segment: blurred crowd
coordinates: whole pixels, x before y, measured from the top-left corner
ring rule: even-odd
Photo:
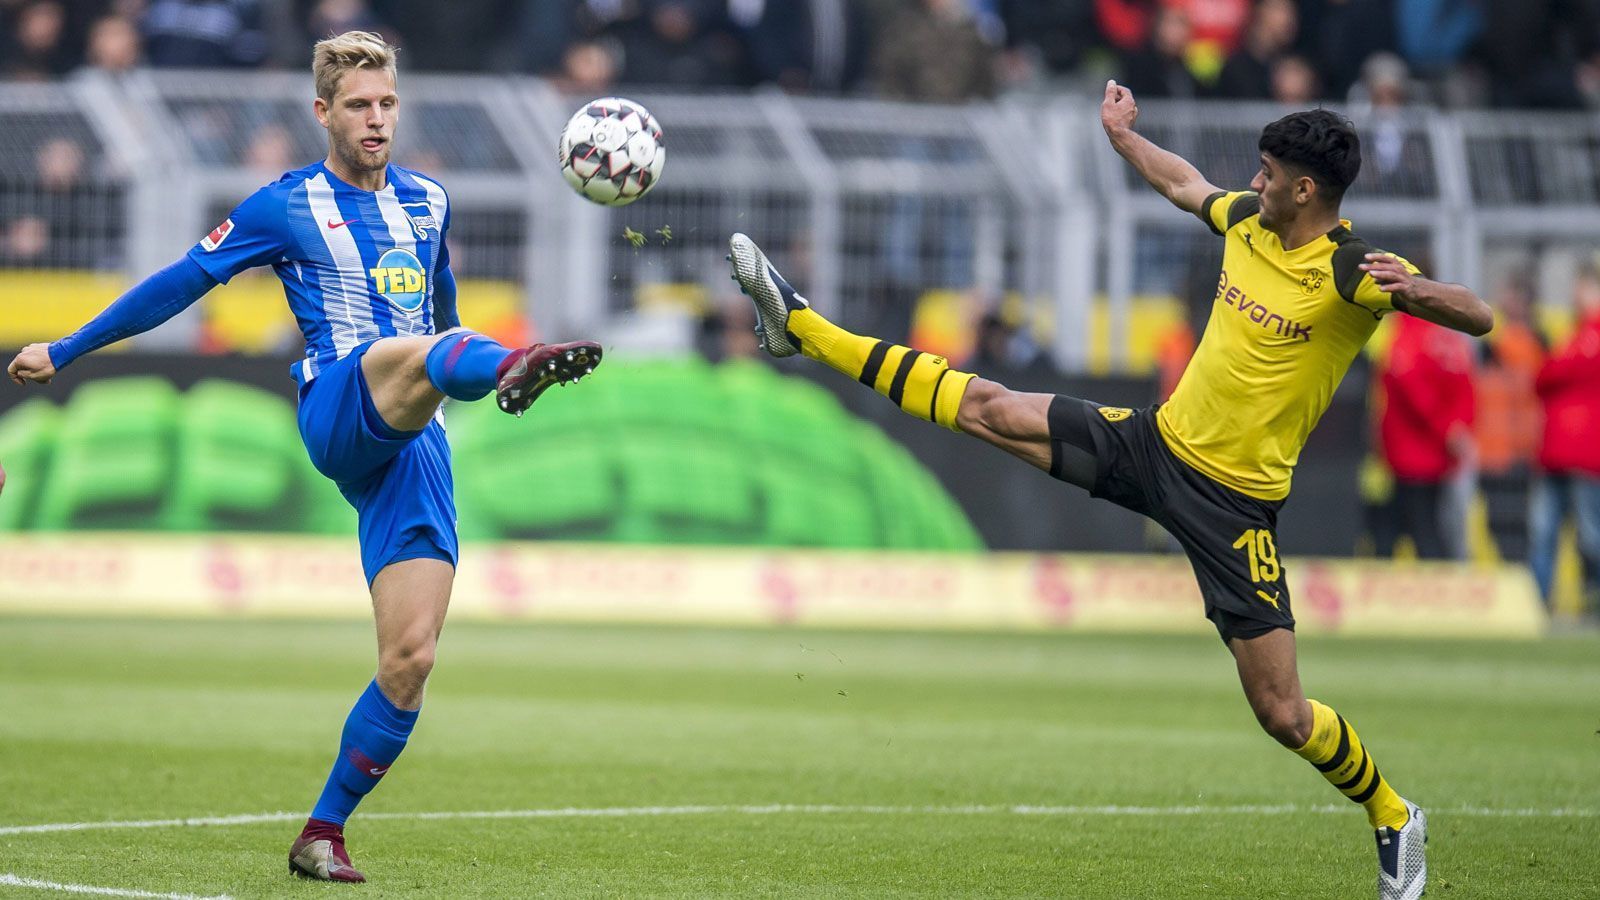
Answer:
[[[27,190],[14,191],[14,179],[0,176],[0,266],[31,266],[43,261],[59,267],[98,268],[119,265],[121,221],[119,210],[107,207],[105,187],[95,184],[88,167],[85,146],[79,139],[62,135],[42,141],[25,162],[28,171],[7,175],[20,175],[26,180]]]
[[[1332,99],[1395,104],[1410,96],[1444,104],[1560,108],[1600,107],[1600,0],[546,0],[73,0],[0,0],[0,78],[46,80],[87,66],[118,73],[135,67],[293,67],[305,64],[314,39],[354,27],[378,31],[403,48],[406,67],[419,70],[526,72],[559,79],[578,93],[601,93],[620,83],[716,88],[772,84],[789,91],[954,102],[1115,76],[1144,96],[1256,98],[1299,104]]]
[[[1530,273],[1515,270],[1503,276],[1491,298],[1499,315],[1495,331],[1479,342],[1410,316],[1392,317],[1384,341],[1375,348],[1376,368],[1370,381],[1373,449],[1361,484],[1368,532],[1377,555],[1390,556],[1403,538],[1422,559],[1465,559],[1476,555],[1469,523],[1477,517],[1496,554],[1508,561],[1528,564],[1547,604],[1556,590],[1558,549],[1564,531],[1572,533],[1579,561],[1581,603],[1593,618],[1600,609],[1600,268],[1589,261],[1572,278],[1573,329],[1559,341],[1550,341],[1538,324],[1535,281]]]

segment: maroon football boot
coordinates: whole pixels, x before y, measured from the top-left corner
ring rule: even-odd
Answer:
[[[297,876],[319,880],[354,883],[366,882],[364,875],[353,867],[346,850],[342,826],[309,818],[306,826],[291,848],[289,856],[289,871]]]
[[[502,410],[520,417],[545,389],[552,385],[574,382],[591,373],[601,360],[602,348],[597,342],[580,341],[560,344],[536,344],[513,352],[498,366],[496,393],[498,404]]]

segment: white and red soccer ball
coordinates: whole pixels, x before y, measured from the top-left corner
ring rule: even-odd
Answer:
[[[562,174],[578,193],[596,203],[609,206],[626,206],[649,192],[660,178],[666,155],[660,126],[654,117],[640,105],[627,99],[612,97],[592,101],[577,111],[566,124],[559,141],[558,151]]]

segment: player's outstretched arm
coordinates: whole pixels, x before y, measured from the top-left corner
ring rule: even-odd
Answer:
[[[1390,295],[1397,310],[1473,336],[1483,336],[1493,328],[1494,318],[1491,308],[1469,288],[1458,284],[1430,280],[1412,272],[1392,255],[1383,253],[1368,253],[1359,268],[1367,272],[1380,290]]]
[[[1194,166],[1179,156],[1163,149],[1136,133],[1133,128],[1138,112],[1132,92],[1113,81],[1108,81],[1100,112],[1102,124],[1114,149],[1131,164],[1148,183],[1177,207],[1200,217],[1206,199],[1221,190],[1208,182]]]
[[[78,357],[120,340],[155,328],[191,305],[219,282],[189,257],[185,257],[150,276],[117,299],[92,320],[73,334],[51,344],[36,343],[25,347],[8,366],[8,374],[16,384],[47,383],[63,368]]]

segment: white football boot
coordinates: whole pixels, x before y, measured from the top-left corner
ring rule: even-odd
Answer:
[[[1379,900],[1416,900],[1425,894],[1427,878],[1426,852],[1427,834],[1427,822],[1424,810],[1409,801],[1403,800],[1410,816],[1406,825],[1397,830],[1386,827],[1375,829],[1379,861],[1378,892]]]
[[[763,349],[774,357],[786,357],[799,353],[799,340],[786,330],[791,312],[807,308],[809,304],[783,278],[770,263],[759,247],[746,235],[737,232],[731,239],[728,260],[732,263],[733,279],[739,283],[741,290],[754,302],[757,318],[755,332]]]

